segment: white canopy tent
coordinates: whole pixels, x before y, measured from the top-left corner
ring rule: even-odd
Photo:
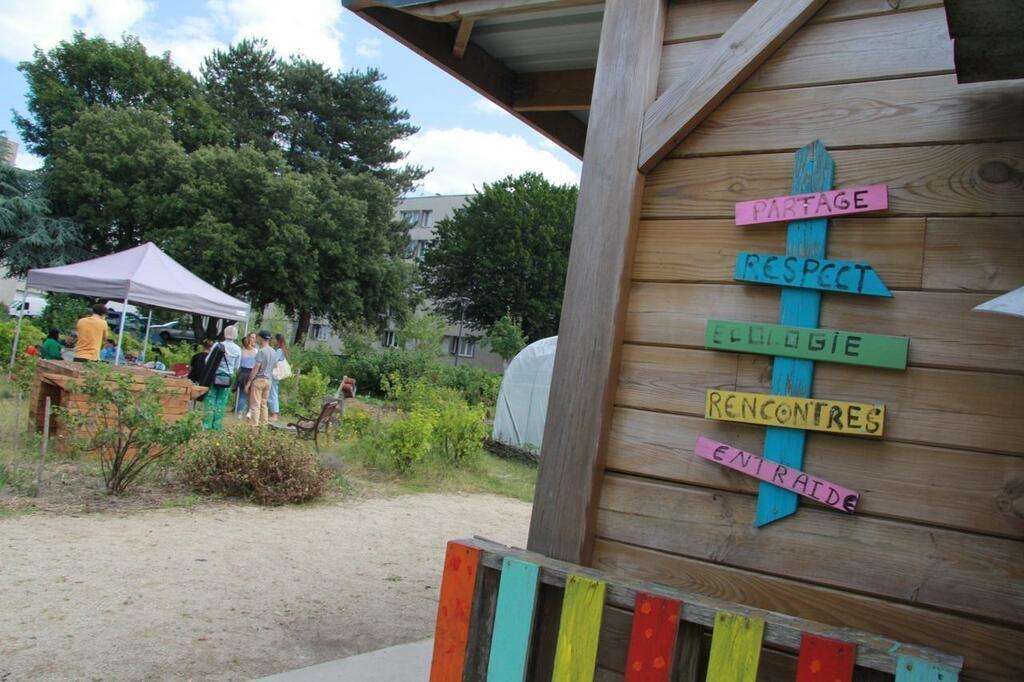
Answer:
[[[29,289],[74,294],[121,301],[126,307],[129,302],[232,320],[248,319],[250,305],[223,292],[199,278],[167,255],[152,242],[128,250],[75,264],[50,268],[29,270],[27,277],[24,298]],[[10,362],[13,368],[23,314],[19,314]],[[126,315],[122,314],[118,332],[117,352],[116,357],[119,361]],[[145,340],[148,344],[149,328],[152,318],[150,313]]]
[[[522,350],[509,364],[503,377],[497,402],[492,438],[496,441],[524,449],[539,449],[542,444],[543,435],[546,418],[553,365],[558,337],[549,337],[532,343]]]

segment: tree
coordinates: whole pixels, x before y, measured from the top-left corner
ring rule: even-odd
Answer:
[[[95,107],[81,113],[74,122],[58,130],[54,136],[49,160],[48,193],[56,211],[75,220],[80,226],[85,247],[94,254],[103,255],[139,245],[152,238],[156,230],[171,224],[170,201],[188,177],[188,158],[183,147],[175,141],[170,127],[161,115],[154,111],[102,107]]]
[[[384,76],[375,69],[334,75],[318,62],[295,58],[280,66],[280,105],[283,122],[281,138],[289,165],[302,173],[326,166],[357,173],[370,173],[399,193],[407,192],[427,174],[421,167],[396,165],[407,155],[394,147],[394,142],[416,133],[418,129],[408,123],[409,112],[395,108],[396,99],[381,86]]]
[[[204,60],[201,69],[202,87],[210,104],[224,119],[230,131],[230,143],[236,147],[249,144],[265,152],[276,148],[282,122],[279,101],[280,79],[280,63],[274,51],[269,48],[265,39],[244,39],[225,50],[216,50]]]
[[[45,197],[44,173],[25,171],[6,164],[0,164],[0,264],[6,269],[8,276],[23,277],[29,269],[66,264],[78,260],[83,252],[81,233],[77,225],[69,219],[52,217],[49,203]]]
[[[224,124],[207,102],[194,79],[171,62],[168,54],[158,57],[149,55],[140,41],[132,36],[125,36],[119,44],[99,37],[89,38],[77,31],[70,42],[64,40],[48,52],[36,49],[32,60],[21,62],[18,67],[28,81],[28,118],[15,114],[15,124],[31,151],[40,156],[49,156],[53,148],[54,136],[59,129],[72,125],[82,113],[95,106],[154,111],[167,123],[175,139],[189,151],[203,144],[214,144],[226,141]]]
[[[42,314],[36,321],[36,325],[43,330],[55,329],[65,332],[75,329],[75,325],[79,319],[89,314],[89,299],[75,295],[56,293],[50,293],[46,300],[46,305]]]
[[[463,207],[436,225],[437,236],[421,263],[425,292],[449,320],[458,320],[465,300],[465,320],[477,328],[488,329],[506,313],[521,320],[523,332],[530,341],[557,334],[577,195],[575,186],[555,186],[536,173],[526,173],[488,184]]]
[[[526,343],[521,324],[507,311],[506,314],[497,320],[488,331],[486,338],[493,351],[502,357],[506,365],[511,360],[525,347]]]

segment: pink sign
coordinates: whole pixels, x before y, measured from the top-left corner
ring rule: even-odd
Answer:
[[[766,460],[759,456],[701,436],[697,440],[694,451],[700,457],[746,474],[845,512],[853,513],[860,495],[857,492],[772,461]]]
[[[735,205],[735,213],[736,225],[747,225],[830,217],[886,209],[888,205],[887,186],[883,184],[875,185],[740,202]]]

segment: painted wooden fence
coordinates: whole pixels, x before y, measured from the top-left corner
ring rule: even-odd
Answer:
[[[780,613],[755,609],[695,593],[609,575],[604,572],[551,559],[481,539],[449,542],[438,609],[430,682],[522,681],[528,677],[538,589],[541,584],[564,589],[552,680],[593,681],[597,667],[602,616],[606,605],[633,612],[625,674],[626,682],[666,682],[672,679],[700,679],[694,676],[680,677],[684,658],[693,661],[703,642],[702,628],[712,629],[706,679],[710,682],[753,682],[757,675],[763,645],[799,654],[796,682],[850,682],[854,665],[895,675],[896,682],[956,682],[963,658],[852,629],[832,627]],[[488,572],[500,572],[500,581],[484,575]],[[691,626],[683,638],[681,625]],[[484,660],[486,667],[472,664]]]

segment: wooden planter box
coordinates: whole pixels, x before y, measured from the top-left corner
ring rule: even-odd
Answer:
[[[84,364],[63,361],[41,360],[37,363],[36,375],[32,387],[29,405],[30,428],[42,433],[45,414],[45,398],[50,397],[52,407],[60,406],[72,413],[84,414],[90,410],[90,398],[72,389],[72,384],[81,377]],[[116,373],[130,375],[136,388],[141,391],[148,380],[154,376],[161,376],[166,390],[162,400],[164,418],[170,421],[178,421],[190,411],[190,403],[208,390],[204,387],[198,386],[187,379],[160,374],[146,368],[121,366],[113,368]],[[52,413],[50,423],[50,439],[60,449],[67,449],[70,435],[58,415]]]

